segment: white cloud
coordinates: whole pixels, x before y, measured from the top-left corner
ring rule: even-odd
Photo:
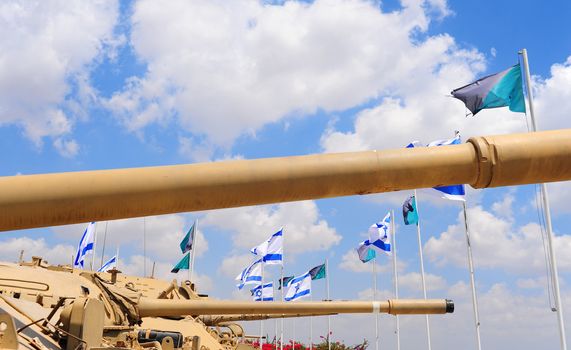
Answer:
[[[73,157],[79,148],[74,140],[65,141],[59,138],[72,132],[75,119],[85,119],[85,112],[81,109],[93,100],[93,92],[89,85],[87,77],[91,64],[102,56],[108,45],[113,40],[113,31],[118,15],[118,5],[116,1],[99,2],[95,1],[86,1],[74,2],[53,0],[55,1],[27,2],[3,1],[0,5],[0,45],[3,49],[0,54],[0,125],[15,124],[23,128],[25,135],[40,147],[45,136],[55,138],[54,145],[61,154],[67,157]]]
[[[468,216],[475,267],[500,269],[521,274],[545,272],[545,261],[540,231],[538,224],[530,223],[517,226],[486,211],[479,206],[468,209]],[[467,265],[466,254],[466,242],[464,230],[463,215],[459,213],[456,224],[450,225],[446,231],[441,233],[439,237],[431,237],[424,247],[427,257],[432,261],[440,265],[451,264],[463,267]],[[560,235],[555,237],[554,243],[560,271],[569,271],[571,267],[571,257],[567,253],[571,247],[571,235]]]
[[[135,248],[138,252],[142,252],[144,237],[146,233],[146,254],[153,259],[176,263],[177,256],[173,256],[173,252],[180,252],[179,246],[180,242],[192,224],[186,220],[183,214],[174,214],[170,215],[154,216],[143,218],[125,219],[106,222],[98,222],[96,228],[97,232],[98,252],[102,247],[102,243],[107,228],[106,248],[108,252],[113,252],[118,247],[124,247]],[[71,241],[78,240],[86,226],[82,224],[55,227],[51,229],[60,237],[65,237]],[[208,242],[199,226],[196,236],[196,257],[200,257],[209,249]]]
[[[399,287],[401,287],[421,294],[422,289],[421,274],[417,272],[410,272],[399,276]],[[447,287],[447,283],[445,279],[441,276],[428,273],[425,273],[425,277],[427,292],[434,291],[443,290]]]
[[[234,278],[241,272],[251,263],[252,263],[255,257],[251,254],[244,254],[242,255],[237,255],[231,256],[224,258],[218,270],[222,274],[228,277]]]
[[[320,218],[318,208],[314,201],[302,201],[273,205],[226,209],[207,212],[200,225],[217,227],[231,232],[234,245],[236,247],[249,249],[267,239],[271,234],[284,227],[284,254],[293,255],[306,252],[327,250],[341,242],[341,236],[324,220]]]
[[[313,2],[287,1],[280,7],[253,1],[218,2],[206,1],[173,1],[163,5],[152,1],[139,1],[134,7],[131,43],[138,57],[149,66],[143,77],[132,77],[122,91],[114,95],[107,104],[123,121],[129,130],[136,131],[152,123],[165,123],[175,118],[180,125],[196,134],[206,135],[216,145],[229,146],[238,135],[254,132],[267,123],[275,122],[288,115],[307,114],[320,109],[331,111],[353,107],[396,87],[409,77],[416,75],[419,66],[427,66],[428,72],[444,62],[435,58],[451,48],[453,41],[449,36],[435,36],[422,41],[415,37],[415,33],[427,31],[431,16],[442,18],[450,13],[445,0],[420,1],[416,0],[404,1],[402,10],[384,14],[374,2],[359,0],[318,0]],[[454,51],[445,56],[447,60],[470,61],[479,66],[480,56],[475,52]],[[449,75],[469,78],[466,67],[456,67]]]
[[[34,239],[27,237],[21,237],[0,241],[0,255],[3,260],[17,262],[22,249],[24,252],[24,261],[30,261],[32,256],[38,256],[46,260],[51,264],[70,264],[72,260],[72,256],[76,253],[76,249],[74,246],[66,244],[57,244],[53,246],[46,242],[44,238]]]

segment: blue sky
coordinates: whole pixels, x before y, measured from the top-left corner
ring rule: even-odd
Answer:
[[[0,6],[0,127],[0,176],[26,174],[148,166],[400,147],[415,139],[425,142],[452,136],[459,129],[465,139],[474,135],[526,131],[525,116],[500,109],[481,112],[476,118],[466,117],[462,103],[446,96],[452,89],[517,63],[517,50],[528,48],[534,84],[538,123],[541,129],[568,128],[571,111],[571,32],[566,24],[571,12],[571,4],[565,1],[519,2],[420,0],[395,1],[325,0],[312,2],[200,1],[173,1],[166,5],[146,1],[124,2],[3,2]],[[329,258],[333,299],[370,298],[371,268],[358,262],[354,249],[370,225],[392,209],[396,212],[402,296],[421,297],[415,228],[403,226],[399,208],[408,192],[162,216],[97,224],[99,234],[108,231],[107,256],[119,245],[124,272],[143,274],[143,227],[147,227],[147,269],[156,261],[158,276],[172,278],[168,271],[177,261],[176,247],[193,220],[198,219],[200,236],[196,269],[200,291],[218,298],[246,298],[234,288],[233,278],[249,260],[248,249],[284,225],[286,245],[286,273],[299,274]],[[484,346],[488,349],[550,347],[558,346],[555,314],[549,311],[541,238],[534,203],[534,186],[468,191],[469,216],[473,237]],[[422,227],[429,296],[454,298],[458,305],[456,314],[433,318],[434,346],[445,349],[472,346],[473,332],[460,205],[420,193]],[[85,225],[70,226],[2,233],[0,248],[1,260],[15,261],[23,248],[26,258],[42,254],[54,263],[68,263]],[[569,221],[571,188],[567,182],[550,185],[564,308],[571,311],[571,297],[568,285],[571,271]],[[372,325],[367,316],[344,316],[333,319],[335,335],[351,344],[373,336],[372,326],[349,332],[351,324]],[[403,346],[425,347],[423,318],[403,320]],[[383,298],[392,296],[390,260],[380,257],[379,286]],[[394,345],[393,319],[382,317],[382,347]],[[296,335],[307,342],[306,321],[300,321]],[[324,298],[324,285],[317,281],[313,298]],[[315,320],[316,334],[323,331],[325,321]]]

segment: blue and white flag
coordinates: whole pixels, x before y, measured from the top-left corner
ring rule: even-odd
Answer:
[[[75,253],[74,267],[79,268],[84,268],[84,261],[86,254],[94,250],[95,230],[95,222],[91,222],[85,230],[80,240],[76,254]]]
[[[465,201],[465,188],[463,184],[458,184],[460,185],[455,185],[435,187],[433,189],[439,192],[442,197],[450,200]],[[428,147],[442,146],[460,144],[461,142],[459,133],[457,133],[455,137],[451,139],[437,140],[429,143]],[[407,148],[413,148],[422,146],[417,140],[407,145]]]
[[[252,296],[254,301],[272,301],[274,300],[273,295],[273,282],[269,282],[271,283],[264,284],[263,287],[260,285],[251,290]]]
[[[287,288],[286,294],[284,296],[284,301],[291,301],[307,296],[311,295],[311,273],[307,272],[300,276],[293,279],[288,283]]]
[[[389,211],[383,219],[383,220],[370,226],[369,231],[369,241],[371,246],[375,247],[389,255],[391,254],[391,237],[392,233],[390,224],[392,219]]]
[[[255,247],[250,250],[254,255],[261,256],[263,260],[266,264],[283,264],[283,228],[277,232],[272,235],[268,240]]]
[[[113,257],[97,270],[97,272],[106,272],[116,267],[117,265],[117,256],[113,256]]]
[[[262,259],[258,259],[251,264],[239,274],[235,279],[241,282],[236,286],[241,290],[245,284],[257,284],[261,283],[262,279],[261,268]]]
[[[364,263],[368,262],[376,257],[376,253],[375,251],[371,246],[371,244],[369,240],[364,240],[366,241],[360,243],[357,249],[357,252],[360,260]]]

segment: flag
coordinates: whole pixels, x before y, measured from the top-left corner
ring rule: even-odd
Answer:
[[[100,267],[97,271],[98,272],[106,272],[116,267],[117,265],[117,256],[113,256],[112,258]]]
[[[418,224],[418,214],[416,206],[416,200],[414,195],[404,201],[402,209],[403,211],[403,216],[405,225]]]
[[[245,284],[256,284],[262,281],[261,271],[261,267],[262,259],[258,259],[252,263],[241,272],[235,279],[241,282],[236,286],[241,290]]]
[[[171,271],[171,273],[177,273],[181,270],[188,270],[190,266],[190,253],[188,253],[179,261]]]
[[[284,277],[279,280],[278,281],[278,290],[281,290],[282,286],[285,287],[289,284],[289,282],[295,277],[293,276],[286,276],[288,277]]]
[[[357,252],[359,256],[359,259],[364,263],[365,263],[371,260],[376,257],[376,253],[374,249],[371,246],[371,242],[370,244],[369,240],[365,240],[365,241],[360,243],[357,249]]]
[[[433,187],[434,190],[438,191],[440,195],[444,198],[451,200],[455,200],[464,201],[465,193],[465,188],[463,184],[457,185],[443,186],[437,187]],[[459,133],[457,133],[455,137],[451,139],[446,139],[434,141],[428,144],[428,147],[442,146],[460,144],[461,142]],[[423,147],[418,141],[414,141],[405,147],[408,148]]]
[[[391,239],[390,224],[391,220],[390,213],[389,211],[383,219],[383,220],[370,226],[369,231],[369,241],[371,245],[390,255],[391,249]]]
[[[326,268],[325,264],[321,264],[323,265],[319,265],[309,270],[309,274],[311,275],[311,279],[314,280],[322,279],[326,277]]]
[[[89,223],[82,236],[80,240],[76,254],[75,253],[74,267],[80,268],[84,269],[84,260],[86,255],[89,251],[93,251],[94,247],[95,233],[95,222]]]
[[[273,295],[273,282],[269,282],[271,283],[264,284],[263,287],[260,285],[251,290],[252,295],[254,301],[272,301],[274,300]]]
[[[261,256],[263,260],[266,264],[283,264],[283,228],[282,228],[271,236],[268,240],[255,247],[250,250],[255,255]]]
[[[451,92],[452,96],[464,102],[467,108],[475,115],[482,109],[495,108],[508,106],[510,111],[526,113],[525,106],[520,65],[517,64],[501,72],[487,76],[465,86],[456,89]]]
[[[190,251],[192,248],[195,237],[195,224],[193,224],[183,239],[180,244],[180,248],[183,254]]]
[[[301,298],[305,296],[311,295],[311,276],[309,272],[306,273],[298,277],[293,278],[288,284],[288,288],[284,297],[284,301],[292,301]]]

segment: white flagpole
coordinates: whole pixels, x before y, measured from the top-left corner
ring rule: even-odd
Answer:
[[[329,278],[330,271],[328,265],[328,258],[325,259],[326,269],[326,285],[327,301],[330,301],[330,282]],[[327,338],[328,346],[328,350],[331,350],[331,342],[330,338],[331,334],[331,318],[329,314],[328,317],[328,329]]]
[[[94,264],[96,248],[97,236],[97,221],[94,225],[94,239],[92,255],[91,268],[92,272],[94,269],[95,264]]]
[[[567,349],[565,327],[560,292],[558,272],[554,248],[553,247],[553,233],[547,189],[545,183],[541,183],[540,187],[546,224],[547,236],[547,242],[552,272],[551,272],[554,286],[555,300],[555,305],[557,312],[558,323],[561,349],[565,350]],[[526,49],[523,49],[519,52],[522,56],[525,75],[525,82],[529,109],[529,113],[533,130],[535,132],[538,130],[535,118],[534,111],[531,87],[531,83],[529,65]]]
[[[423,291],[423,295],[425,300],[427,299],[427,292],[425,278],[425,274],[423,258],[422,244],[420,226],[420,216],[418,200],[416,188],[414,191],[414,195],[418,220],[417,225],[417,235],[419,250],[419,256],[421,272],[421,278]],[[431,350],[431,337],[429,319],[428,315],[425,315],[426,321],[427,338],[428,350]]]
[[[143,263],[144,271],[144,277],[146,277],[146,217],[143,217],[143,232],[143,249],[144,259]]]
[[[277,349],[278,335],[278,320],[276,317],[275,321],[274,330],[274,349]],[[276,286],[274,282],[272,285],[273,290],[272,291],[272,295],[273,301],[276,301],[276,294],[277,296],[276,290]],[[283,255],[282,257],[282,263],[283,261]]]
[[[395,211],[391,210],[391,224],[392,228],[391,231],[392,235],[392,239],[391,246],[392,244],[393,265],[394,281],[395,295],[396,300],[399,298],[398,287],[397,259],[396,231],[395,228],[396,227],[394,217],[394,212]],[[397,350],[400,350],[400,326],[399,317],[400,316],[396,315],[396,326],[397,346]]]
[[[313,316],[310,316],[310,335],[309,340],[310,346],[310,350],[313,350]],[[313,301],[313,293],[311,293],[310,296],[310,301]]]
[[[116,251],[116,262],[115,267],[118,271],[119,269],[119,246],[117,246]]]
[[[261,293],[262,291],[261,298],[261,302],[263,302],[263,298],[264,278],[264,264],[263,257],[262,255],[261,269],[261,273],[262,277],[261,282]],[[262,343],[264,327],[264,322],[261,318],[260,323],[260,332],[259,345],[259,349],[262,350]]]
[[[377,301],[377,283],[376,262],[376,256],[372,259],[373,263],[372,265],[373,283],[373,301]],[[375,316],[375,350],[379,350],[379,332],[378,323],[379,319],[378,317],[378,313],[375,313],[374,318]]]
[[[195,256],[198,233],[198,219],[196,219],[194,223],[194,231],[192,239],[191,258],[189,273],[189,280],[192,284],[193,279],[193,275],[195,259]]]
[[[475,283],[475,278],[471,245],[467,215],[467,211],[466,202],[462,201],[463,206],[463,210],[465,225],[465,232],[467,244],[467,251],[469,268],[472,298],[474,318],[475,323],[476,337],[477,349],[481,350],[480,326],[479,315],[479,311]]]
[[[106,221],[105,230],[104,232],[103,245],[101,254],[100,269],[103,265],[104,255],[106,244],[106,240],[108,224],[108,221]]]
[[[283,303],[284,299],[284,280],[283,282],[284,275],[284,271],[283,262],[284,264],[283,254],[282,257],[281,276],[281,283],[280,281],[281,289],[281,300]],[[284,319],[282,316],[281,320],[280,339],[280,350],[283,350],[283,344],[284,324]]]

